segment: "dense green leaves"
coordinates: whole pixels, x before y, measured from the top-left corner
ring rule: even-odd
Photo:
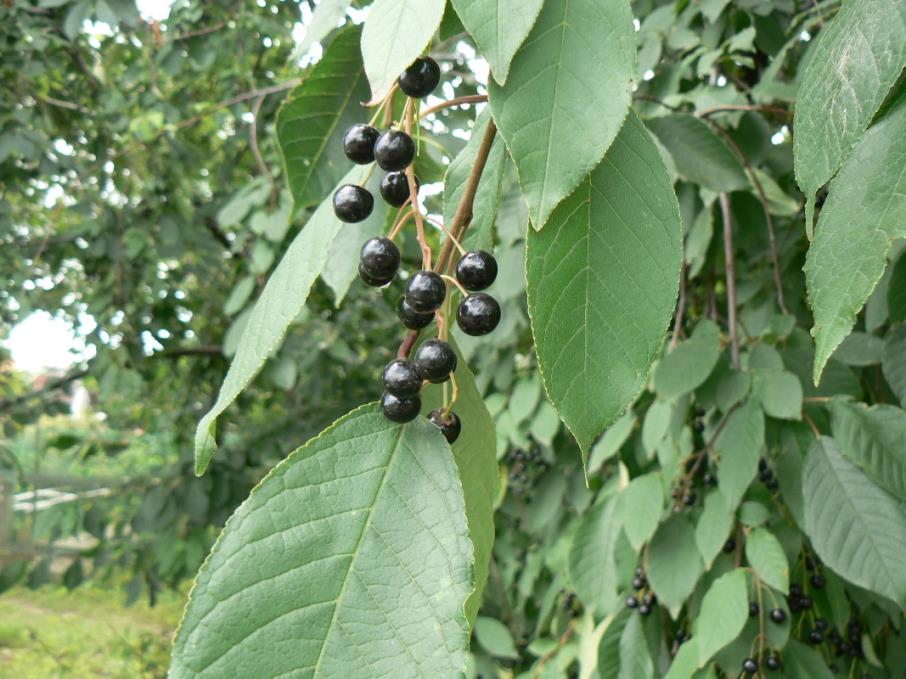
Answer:
[[[649,546],[647,568],[648,577],[652,588],[659,598],[669,609],[677,610],[691,593],[703,570],[703,566],[696,544],[694,530],[685,517],[675,515],[660,526]]]
[[[454,675],[465,667],[468,632],[463,606],[474,585],[472,546],[468,534],[462,488],[451,451],[439,431],[424,419],[403,427],[388,422],[374,405],[350,413],[276,466],[231,518],[198,577],[174,646],[171,677],[276,676],[294,673],[314,677],[360,674],[364,666],[375,674],[410,677]]]
[[[728,537],[733,525],[733,513],[727,509],[727,502],[720,490],[712,490],[705,497],[703,510],[695,527],[695,537],[698,548],[706,567],[710,568],[713,561],[720,552]]]
[[[593,506],[583,519],[575,535],[569,554],[569,575],[577,593],[586,606],[599,613],[608,612],[616,597],[617,578],[615,556],[615,549],[620,533],[620,524],[614,520],[617,514],[617,502],[614,497]]]
[[[745,546],[745,554],[756,575],[766,584],[775,589],[785,593],[789,590],[789,565],[785,554],[779,541],[769,530],[762,528],[754,528],[747,536]]]
[[[372,6],[361,37],[361,50],[368,79],[372,91],[371,101],[376,103],[383,99],[391,89],[399,76],[422,52],[431,39],[441,22],[447,0],[376,0]]]
[[[558,208],[551,217],[550,229],[529,232],[526,271],[529,308],[540,367],[548,394],[564,422],[576,436],[584,455],[596,436],[621,413],[640,391],[659,348],[676,299],[681,253],[681,224],[675,199],[659,153],[638,119],[631,114],[604,160]]]
[[[698,324],[689,339],[681,343],[660,361],[654,375],[655,387],[660,397],[667,399],[675,398],[696,388],[706,380],[717,362],[719,354],[719,329],[711,320],[704,320]]]
[[[874,483],[856,466],[844,458],[833,439],[825,437],[815,442],[808,455],[802,474],[802,481],[805,504],[805,529],[817,553],[823,561],[846,579],[903,605],[906,599],[906,515],[901,504]]]
[[[360,28],[350,27],[342,30],[328,47],[322,60],[315,65],[302,83],[292,91],[278,113],[276,124],[277,136],[284,160],[287,180],[295,202],[296,211],[319,203],[333,188],[348,170],[350,164],[342,149],[342,137],[348,127],[361,121],[366,116],[362,103],[368,96],[367,84],[359,50]]]
[[[501,86],[505,83],[513,57],[525,39],[534,24],[543,4],[543,0],[451,0],[463,24],[475,41],[482,55],[487,59],[493,77]]]
[[[750,400],[734,410],[728,417],[725,425],[717,437],[714,446],[720,458],[719,490],[723,495],[729,510],[735,510],[756,473],[759,459],[764,450],[765,432],[764,416],[757,404]]]
[[[906,8],[900,0],[879,0],[864,2],[850,0],[843,3],[839,13],[821,33],[806,65],[799,89],[795,111],[794,155],[797,181],[811,204],[818,189],[833,177],[864,133],[884,99],[906,65]],[[903,162],[890,167],[891,172]],[[811,214],[806,220],[810,229]],[[889,140],[899,139],[895,134]]]
[[[816,342],[814,377],[816,384],[828,359],[852,328],[857,315],[883,274],[891,239],[906,236],[906,172],[906,100],[905,96],[887,115],[866,133],[831,184],[828,197],[817,224],[814,241],[809,250],[806,265],[808,291],[815,320],[812,332]]]
[[[654,679],[655,675],[653,663],[646,638],[641,616],[636,615],[630,617],[621,635],[619,645],[620,659],[618,679]]]
[[[619,496],[619,517],[628,538],[634,549],[639,550],[653,535],[658,525],[663,509],[663,483],[659,474],[651,473],[634,478]]]
[[[541,229],[559,203],[572,194],[585,176],[597,166],[620,130],[630,105],[630,84],[635,72],[635,37],[628,0],[571,0],[545,3],[531,32],[514,58],[505,87],[489,82],[490,104],[498,127],[516,164],[534,228]]]

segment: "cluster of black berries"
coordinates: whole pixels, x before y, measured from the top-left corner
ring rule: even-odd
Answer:
[[[389,420],[400,423],[412,421],[421,411],[420,391],[425,383],[444,383],[456,369],[457,356],[449,343],[441,339],[430,339],[419,346],[412,358],[399,357],[385,367],[382,378],[384,390],[381,400],[382,411]],[[406,170],[416,157],[416,144],[406,132],[392,129],[381,133],[371,125],[357,124],[347,130],[343,139],[344,152],[349,159],[358,164],[375,163],[387,172],[380,184],[381,194],[386,203],[401,208],[410,198],[414,201]],[[501,308],[494,298],[480,291],[490,286],[497,277],[497,263],[492,255],[482,250],[473,250],[462,255],[456,264],[455,273],[458,284],[469,293],[460,301],[456,315],[458,327],[468,335],[479,336],[494,331],[500,320]],[[440,273],[425,269],[416,272],[408,279],[405,290],[397,305],[397,315],[404,326],[411,330],[419,330],[429,325],[447,298],[447,285]],[[401,263],[401,252],[390,237],[374,237],[365,242],[360,252],[359,275],[368,286],[385,287],[396,277]],[[371,215],[375,199],[364,186],[342,185],[334,194],[333,205],[336,216],[347,223],[359,222]],[[421,57],[398,78],[399,88],[409,97],[422,98],[431,93],[439,83],[440,67],[431,57]],[[461,432],[460,418],[448,408],[438,408],[427,417],[441,429],[448,442],[453,443]]]
[[[704,457],[691,456],[685,463],[685,474],[679,482],[674,484],[671,490],[671,496],[674,501],[673,508],[674,512],[681,511],[685,507],[694,507],[698,500],[700,491],[717,485],[717,476],[716,471],[709,468],[710,462],[705,451],[698,454]]]
[[[509,466],[508,481],[509,489],[514,495],[519,496],[526,494],[530,490],[537,475],[545,471],[549,466],[548,462],[543,459],[541,447],[534,443],[526,449],[515,447],[508,452],[505,459]]]
[[[657,603],[656,595],[648,589],[648,581],[643,567],[639,566],[636,570],[632,585],[636,593],[627,597],[625,601],[626,608],[637,609],[640,615],[645,616],[650,615],[654,607]]]
[[[759,479],[770,491],[776,491],[779,487],[779,483],[766,459],[760,458],[758,466],[759,474]]]

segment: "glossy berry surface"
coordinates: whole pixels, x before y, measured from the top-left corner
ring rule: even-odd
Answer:
[[[405,300],[412,309],[421,313],[433,312],[442,305],[446,296],[446,286],[440,275],[432,271],[421,270],[414,273],[406,284]]]
[[[760,605],[756,602],[750,602],[749,607],[749,617],[757,617],[760,612]]]
[[[401,296],[397,304],[397,315],[400,321],[406,328],[414,330],[422,329],[431,323],[434,318],[434,312],[417,312],[406,302],[405,296]]]
[[[735,539],[729,538],[724,544],[722,549],[723,553],[727,553],[728,554],[733,552],[736,548],[736,544]]]
[[[786,619],[786,613],[784,609],[780,608],[774,608],[770,613],[770,617],[773,622],[779,624],[783,623]]]
[[[400,88],[408,97],[421,98],[425,97],[432,93],[439,83],[441,73],[440,68],[436,61],[430,57],[420,57],[414,62],[400,75],[398,80]]]
[[[385,202],[394,207],[400,207],[405,204],[410,196],[410,191],[407,178],[405,172],[390,172],[381,180],[380,187],[380,193]],[[415,179],[417,189],[419,185],[419,181],[417,177]]]
[[[456,369],[457,357],[450,344],[442,340],[432,339],[423,343],[417,350],[413,361],[419,376],[433,383],[440,383],[446,381],[451,373]]]
[[[412,421],[419,415],[421,408],[421,400],[419,396],[407,398],[400,398],[389,393],[385,392],[382,396],[380,403],[384,416],[391,421],[399,423],[404,423]]]
[[[633,609],[637,608],[639,604],[638,600],[634,597],[627,597],[625,601],[627,608]]]
[[[397,130],[388,130],[379,136],[374,146],[374,157],[379,166],[386,171],[402,171],[412,162],[415,156],[415,145],[411,137],[404,132]]]
[[[374,146],[380,134],[378,130],[371,126],[366,124],[356,124],[349,128],[345,133],[343,139],[343,147],[346,157],[353,162],[357,164],[367,164],[374,161]]]
[[[460,435],[461,429],[461,422],[459,417],[452,411],[448,412],[443,408],[439,408],[434,410],[428,415],[428,419],[440,429],[449,444],[454,443]]]
[[[743,669],[745,673],[750,674],[755,674],[758,670],[759,665],[755,659],[751,658],[746,658],[743,663]]]
[[[390,362],[383,371],[382,379],[385,391],[390,394],[399,398],[411,398],[418,395],[422,385],[422,380],[411,361],[399,358]]]
[[[768,670],[773,671],[779,670],[781,667],[781,663],[779,657],[775,655],[769,655],[765,660],[765,666]]]
[[[457,263],[455,271],[456,278],[467,290],[474,291],[484,290],[493,284],[497,276],[498,270],[496,259],[488,252],[481,250],[473,250],[462,255]]]
[[[395,276],[400,264],[400,253],[397,247],[390,239],[383,237],[374,237],[365,242],[361,250],[359,271],[366,283],[379,286],[388,284]]]
[[[374,199],[371,193],[364,188],[356,185],[346,184],[337,189],[333,197],[333,206],[336,216],[344,222],[351,223],[361,222],[371,214],[374,206]]]
[[[462,331],[467,334],[473,336],[485,335],[493,331],[499,323],[501,316],[500,306],[493,297],[484,293],[473,293],[462,300],[457,309],[457,323]]]

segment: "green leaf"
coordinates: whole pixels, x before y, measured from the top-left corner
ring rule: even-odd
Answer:
[[[510,659],[518,659],[519,655],[516,649],[512,634],[504,624],[493,618],[480,616],[475,620],[474,632],[479,644],[493,656]]]
[[[730,192],[747,187],[749,182],[744,169],[738,158],[721,138],[702,120],[690,114],[679,113],[647,120],[646,124],[670,153],[677,171],[681,177],[717,192]]]
[[[833,679],[834,675],[829,669],[823,657],[810,648],[796,641],[790,640],[784,649],[783,660],[785,675],[789,679]]]
[[[317,204],[329,193],[348,170],[350,164],[342,149],[342,137],[348,127],[362,121],[365,111],[360,103],[367,98],[368,91],[358,47],[360,28],[351,26],[342,30],[330,44],[322,59],[312,69],[301,85],[294,89],[278,111],[276,122],[277,139],[284,159],[287,181],[295,203],[294,212]]]
[[[722,549],[728,537],[733,526],[733,512],[729,509],[722,493],[718,490],[712,490],[705,496],[703,510],[696,525],[695,534],[696,543],[706,568],[710,569],[711,565]]]
[[[618,679],[621,662],[620,651],[621,647],[620,642],[624,631],[631,618],[638,617],[625,607],[621,607],[616,614],[610,616],[601,624],[605,624],[598,649],[597,671],[600,679]]]
[[[636,47],[629,0],[571,0],[545,3],[528,38],[513,60],[505,88],[489,81],[490,104],[500,132],[516,164],[534,228],[541,229],[557,205],[575,191],[584,177],[596,167],[620,130],[630,106],[630,86],[635,70]]]
[[[663,509],[664,497],[662,480],[659,473],[653,472],[648,474],[634,478],[623,491],[620,495],[618,503],[620,519],[627,537],[637,552],[651,537],[657,528]]]
[[[765,442],[765,426],[763,413],[756,403],[750,399],[731,413],[724,427],[716,438],[714,447],[720,458],[718,479],[719,489],[723,495],[729,511],[735,511],[749,485],[755,477],[759,458],[763,454]]]
[[[615,556],[615,548],[621,527],[616,519],[617,511],[617,499],[611,498],[593,506],[581,520],[572,542],[568,561],[569,575],[579,598],[586,607],[601,614],[609,612],[617,596],[617,578]]]
[[[906,321],[906,255],[901,254],[894,264],[891,268],[890,279],[886,297],[889,318],[892,323],[901,323]]]
[[[473,38],[481,54],[488,62],[494,80],[501,85],[505,84],[513,57],[528,35],[537,18],[543,4],[543,0],[452,0],[453,5],[463,24]]]
[[[754,376],[754,385],[753,392],[765,413],[773,418],[792,420],[801,420],[803,392],[801,382],[794,374],[784,371],[755,371]]]
[[[468,232],[463,244],[467,248],[483,249],[489,252],[493,251],[494,239],[493,231],[501,196],[501,187],[507,164],[506,149],[501,139],[495,138],[478,186],[473,205],[473,213]],[[469,141],[463,149],[451,162],[447,170],[444,181],[443,223],[448,226],[452,223],[470,175],[490,117],[490,110],[486,107],[476,118]]]
[[[654,378],[655,388],[662,399],[672,399],[694,390],[706,380],[716,365],[719,355],[719,330],[716,324],[709,320],[704,320],[698,323],[689,339],[681,343],[661,360],[655,371]]]
[[[906,408],[906,325],[901,325],[888,336],[885,346],[882,361],[882,368],[883,374],[891,389],[897,396],[902,406]]]
[[[852,332],[843,341],[834,353],[832,357],[849,366],[864,367],[881,363],[884,350],[884,340],[877,336],[862,332]]]
[[[652,588],[662,602],[672,610],[677,610],[681,607],[692,592],[703,570],[702,562],[696,545],[694,529],[685,517],[675,514],[660,527],[649,545],[647,568],[648,579]]]
[[[618,453],[620,449],[629,437],[635,427],[636,417],[633,411],[629,410],[609,427],[591,449],[588,464],[588,474],[595,473],[603,463]]]
[[[295,54],[301,56],[307,53],[314,44],[320,42],[334,30],[346,16],[347,10],[352,0],[320,0],[313,12],[311,20],[306,27],[306,31],[303,40],[295,50]]]
[[[805,531],[820,559],[845,579],[903,605],[906,600],[906,515],[901,504],[871,481],[860,469],[843,457],[834,438],[823,437],[814,443],[805,462],[802,479],[804,497]]]
[[[643,626],[643,618],[638,615],[632,615],[628,620],[620,638],[619,647],[620,661],[619,666],[618,679],[654,679],[654,667]]]
[[[575,436],[585,457],[594,438],[621,414],[642,389],[669,322],[678,292],[682,226],[677,204],[659,153],[639,120],[632,113],[602,162],[552,215],[550,227],[539,232],[529,229],[526,264],[528,302],[539,362],[547,393],[568,428]]]
[[[472,548],[468,535],[462,488],[450,449],[440,432],[423,418],[403,427],[388,422],[374,404],[349,413],[274,468],[230,518],[196,580],[173,649],[170,677],[283,676],[294,674],[316,677],[360,674],[365,667],[378,676],[454,676],[465,669],[469,630],[463,608],[474,586]]]
[[[803,72],[795,107],[794,159],[797,182],[812,205],[816,191],[831,179],[844,162],[867,128],[906,64],[906,6],[899,0],[876,0],[870,3],[854,1],[844,2],[838,14],[820,33]],[[891,172],[903,167],[901,162],[889,168]],[[806,219],[810,228],[811,216]],[[852,252],[862,252],[857,247]]]
[[[261,295],[255,304],[246,322],[234,357],[214,405],[199,422],[195,436],[195,471],[199,476],[205,471],[216,449],[216,420],[252,380],[267,360],[279,347],[288,328],[303,309],[312,285],[324,266],[332,243],[342,224],[333,213],[332,204],[329,198],[319,206],[301,232],[292,243],[281,261],[271,275]],[[354,183],[361,180],[367,170],[355,166],[340,183]]]
[[[827,360],[853,327],[856,317],[880,279],[886,266],[886,256],[893,238],[906,237],[906,151],[906,97],[893,110],[866,133],[829,187],[829,195],[820,215],[812,244],[807,255],[805,269],[808,292],[815,320],[812,331],[816,344],[814,378],[816,385]]]
[[[666,675],[666,679],[677,679],[690,676],[691,671],[702,667],[719,651],[731,643],[742,631],[748,619],[748,600],[745,570],[737,568],[714,581],[703,598],[701,608],[695,620],[692,632],[692,639],[682,645],[675,661]]]
[[[368,79],[372,90],[371,103],[378,103],[388,94],[400,75],[423,51],[438,28],[444,13],[446,0],[375,0],[371,7],[361,38],[361,50]]]
[[[906,500],[906,412],[894,406],[882,405],[868,407],[863,404],[835,400],[832,404],[832,433],[844,456],[859,467],[876,483],[902,500]]]
[[[465,605],[467,619],[471,624],[475,619],[481,602],[483,590],[487,580],[491,553],[494,542],[494,505],[497,500],[499,479],[496,454],[497,444],[494,423],[476,386],[474,377],[458,348],[454,346],[458,355],[457,367],[455,371],[459,394],[455,409],[463,424],[462,432],[452,446],[453,454],[458,469],[463,491],[470,538],[474,548],[474,570],[475,588]],[[442,405],[443,385],[430,385],[423,393],[423,412],[427,413]]]
[[[765,583],[774,589],[787,594],[789,588],[789,566],[786,556],[780,543],[770,531],[764,528],[755,528],[749,532],[745,544],[746,557],[758,577]]]

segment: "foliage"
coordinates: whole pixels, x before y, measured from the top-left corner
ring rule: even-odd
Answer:
[[[376,0],[361,31],[349,3],[321,0],[309,25],[323,49],[315,64],[289,57],[295,5],[178,5],[164,25],[145,26],[130,14],[109,18],[113,36],[99,38],[76,28],[83,1],[27,11],[20,2],[0,10],[13,106],[2,112],[4,242],[31,255],[2,255],[7,324],[36,307],[94,316],[96,353],[85,377],[113,428],[168,433],[160,489],[145,496],[137,513],[99,502],[112,524],[143,529],[111,531],[94,558],[110,549],[154,591],[195,571],[217,528],[243,498],[199,574],[173,651],[173,676],[193,676],[223,663],[265,673],[497,677],[738,677],[746,660],[779,656],[784,677],[903,676],[906,551],[903,439],[906,403],[902,161],[906,154],[902,2],[755,0],[451,1]],[[504,309],[501,327],[485,338],[458,337],[463,438],[451,447],[425,422],[388,426],[372,404],[378,367],[396,353],[393,313],[401,282],[375,293],[354,281],[356,244],[391,228],[392,210],[359,227],[340,226],[329,208],[333,186],[363,175],[336,151],[345,125],[370,119],[365,82],[388,122],[442,102],[408,103],[391,89],[400,70],[425,49],[443,64],[443,99],[487,95],[488,106],[444,106],[420,120],[416,166],[426,211],[452,224],[464,205],[474,213],[465,243],[493,247],[502,271],[492,290]],[[11,437],[34,418],[37,402],[19,386],[6,399]],[[413,233],[401,234],[405,269],[416,269],[420,252]],[[278,459],[336,418],[335,423],[265,474]],[[487,79],[468,57],[474,50],[493,66]],[[427,245],[441,247],[446,234],[428,224]],[[191,433],[199,419],[194,468],[205,476],[192,480]],[[480,171],[474,202],[464,187]]]

